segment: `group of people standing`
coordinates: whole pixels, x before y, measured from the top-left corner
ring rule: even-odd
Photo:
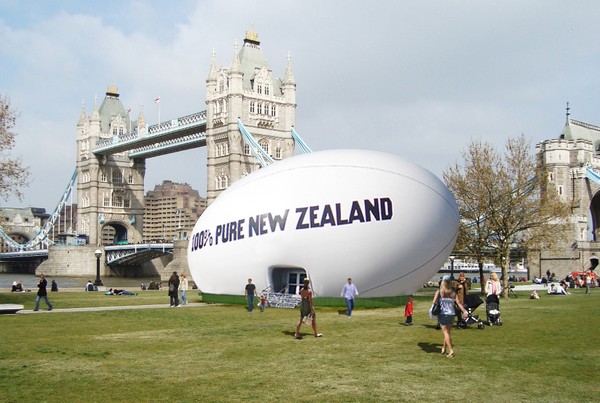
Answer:
[[[168,281],[168,294],[170,298],[170,307],[179,307],[188,304],[188,300],[186,294],[188,287],[189,283],[187,278],[185,274],[178,275],[175,270]],[[179,296],[181,296],[181,301],[179,300]]]

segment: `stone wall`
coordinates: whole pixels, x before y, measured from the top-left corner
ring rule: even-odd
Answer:
[[[121,277],[154,277],[164,279],[167,273],[172,273],[173,270],[189,274],[187,267],[187,241],[178,241],[174,247],[174,255],[169,255],[157,258],[138,266],[117,266],[112,268],[104,264],[105,253],[103,248],[89,245],[81,246],[51,246],[48,251],[48,258],[34,270],[36,275],[43,274],[50,276],[82,276],[96,278],[96,258],[94,252],[98,249],[103,250],[103,255],[100,260],[100,277],[114,276]],[[173,261],[175,261],[173,268],[166,269]]]

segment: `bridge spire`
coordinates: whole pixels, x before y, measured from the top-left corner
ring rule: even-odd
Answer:
[[[251,24],[249,31],[246,32],[246,36],[244,40],[244,43],[251,43],[259,46],[260,44],[258,34],[255,33],[254,30],[253,24]]]
[[[217,76],[216,63],[216,52],[214,48],[213,49],[211,55],[211,63],[208,78],[208,80],[212,81],[216,81]]]
[[[78,120],[78,125],[82,125],[84,124],[87,117],[85,111],[85,100],[82,100],[82,109],[80,113],[79,122]]]
[[[92,120],[95,121],[100,121],[100,117],[98,107],[98,99],[97,94],[94,98],[94,108],[92,114]]]
[[[566,105],[566,125],[569,125],[570,123],[570,111],[569,102],[567,102]]]
[[[140,134],[141,135],[142,135],[146,134],[146,126],[147,126],[145,118],[143,111],[144,110],[144,106],[142,103],[140,106],[140,111],[138,117],[138,130]]]
[[[241,63],[239,57],[238,46],[237,39],[234,44],[234,53],[233,60],[231,66],[231,73],[240,73],[242,72],[241,67]]]
[[[288,52],[287,61],[287,65],[285,73],[284,81],[287,83],[295,83],[295,79],[293,75],[291,63],[291,52]]]

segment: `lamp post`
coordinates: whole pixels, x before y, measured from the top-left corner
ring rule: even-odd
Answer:
[[[100,259],[102,255],[102,250],[98,249],[94,252],[94,253],[96,257],[96,279],[94,285],[99,286],[103,286],[102,282],[100,278]]]
[[[452,282],[454,279],[454,261],[455,257],[453,256],[449,256],[450,261],[451,265],[450,269],[450,278]]]

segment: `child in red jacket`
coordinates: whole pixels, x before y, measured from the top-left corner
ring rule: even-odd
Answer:
[[[412,321],[413,309],[414,309],[413,304],[413,297],[409,297],[407,304],[406,304],[404,316],[406,317],[406,320],[404,324],[407,326],[409,326],[413,325]]]

